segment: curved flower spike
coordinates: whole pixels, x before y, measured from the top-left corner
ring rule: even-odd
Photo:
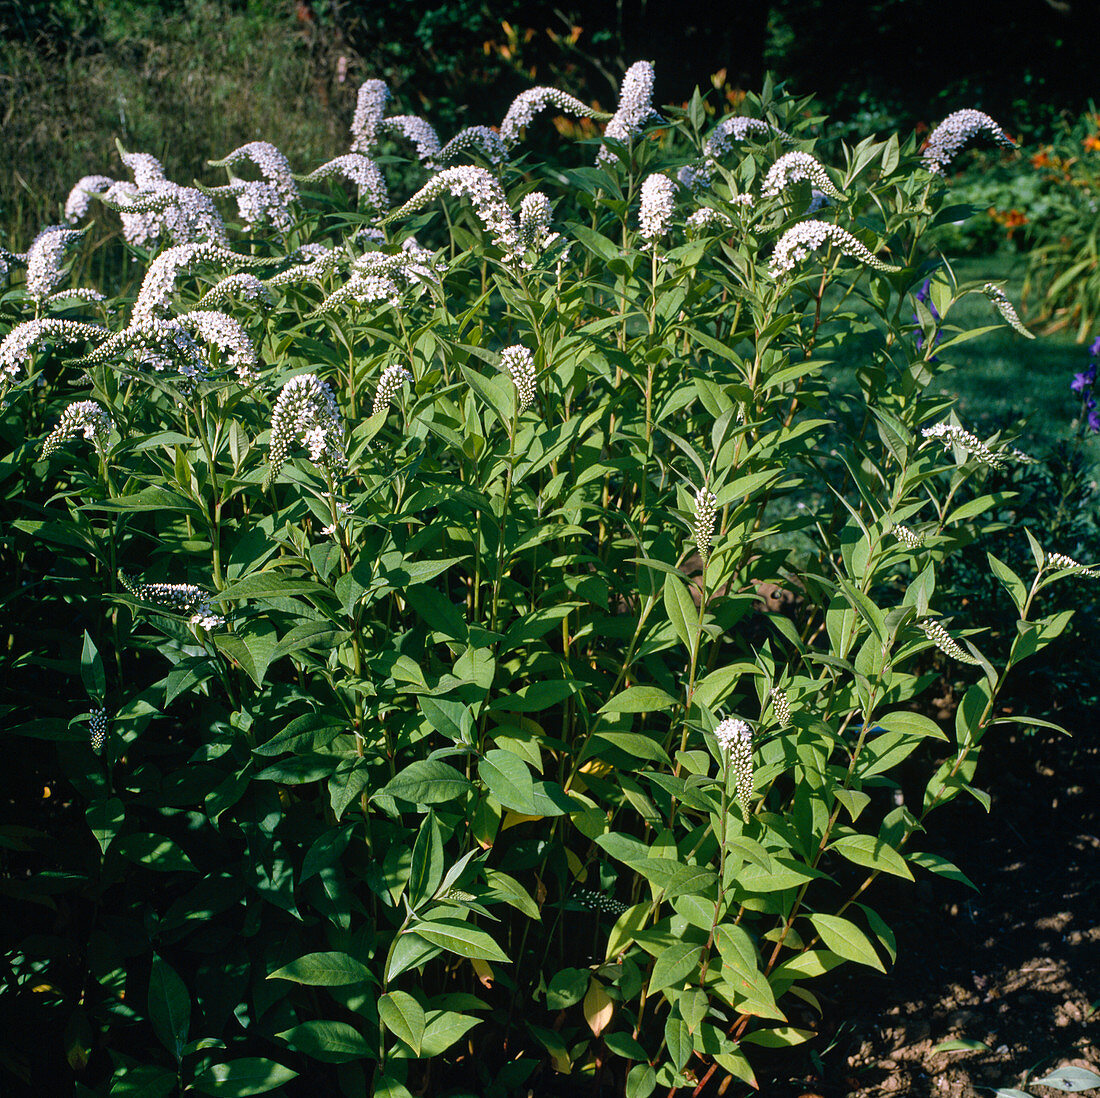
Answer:
[[[83,230],[72,229],[65,226],[48,226],[37,234],[27,253],[26,288],[28,296],[40,306],[45,301],[63,278],[62,264],[67,247],[83,236]]]
[[[803,180],[809,180],[826,195],[840,200],[845,196],[834,186],[825,169],[815,158],[806,153],[797,151],[784,154],[772,164],[763,182],[761,193],[764,198],[776,197],[790,184]]]
[[[962,648],[938,621],[930,620],[916,623],[934,645],[947,655],[962,663],[971,665],[980,666],[980,661]]]
[[[501,363],[506,369],[515,385],[519,412],[525,411],[533,404],[536,394],[536,375],[533,355],[531,351],[521,345],[514,345],[501,352]]]
[[[343,440],[343,422],[330,386],[310,373],[293,378],[284,385],[276,401],[272,417],[270,443],[269,467],[265,482],[266,489],[285,463],[289,447],[296,442],[308,448],[311,460],[333,475],[342,470],[346,463]]]
[[[513,146],[519,141],[521,133],[530,123],[536,115],[549,106],[554,106],[560,111],[579,117],[598,118],[608,116],[591,108],[580,100],[558,89],[545,86],[538,86],[526,90],[518,95],[509,107],[500,127],[500,138],[507,147]]]
[[[496,167],[509,160],[507,146],[499,133],[483,125],[477,125],[463,129],[444,145],[438,154],[439,163],[446,164],[470,149],[478,149]]]
[[[419,160],[428,168],[434,168],[438,166],[441,149],[439,137],[433,127],[425,119],[412,115],[400,115],[384,119],[378,123],[377,132],[394,131],[415,146]]]
[[[103,407],[94,401],[83,401],[70,404],[64,411],[58,424],[42,443],[41,454],[43,458],[50,456],[64,441],[81,435],[92,443],[100,453],[104,450],[112,427],[111,417]]]
[[[313,182],[339,175],[358,186],[360,197],[365,197],[373,208],[381,211],[388,208],[389,198],[385,180],[380,170],[371,158],[360,153],[349,153],[335,158],[320,166],[306,175],[299,177],[302,182]]]
[[[998,144],[1014,149],[1015,144],[1004,131],[989,115],[975,109],[964,109],[951,113],[933,130],[925,146],[923,157],[926,168],[930,171],[941,175],[960,150],[975,138],[985,133]]]
[[[1010,327],[1031,340],[1036,336],[1026,328],[1020,319],[1015,309],[1002,289],[993,283],[987,283],[983,288],[982,292],[991,302]]]
[[[245,160],[252,162],[257,167],[267,183],[276,190],[285,207],[298,200],[299,194],[289,163],[285,155],[273,144],[263,141],[253,141],[245,144],[235,149],[222,159],[207,161],[212,166],[217,167],[222,166],[230,168]]]
[[[900,270],[899,266],[886,264],[879,260],[853,235],[839,226],[824,221],[808,220],[794,225],[783,234],[776,245],[772,259],[772,276],[779,278],[789,273],[796,264],[807,258],[810,252],[828,244],[835,245],[845,254],[860,261],[877,270],[891,273]]]
[[[107,329],[100,326],[74,321],[51,318],[43,318],[22,323],[12,328],[0,343],[0,381],[12,381],[17,377],[20,370],[30,358],[31,354],[39,344],[48,340],[65,344],[88,340],[100,340],[108,335]]]
[[[704,153],[708,158],[719,159],[729,154],[732,149],[732,142],[741,142],[751,134],[773,135],[785,143],[793,142],[793,138],[784,131],[760,119],[738,116],[723,120],[710,133],[704,147]]]
[[[81,178],[70,191],[65,203],[64,212],[65,221],[74,224],[87,214],[92,197],[98,197],[107,192],[114,183],[114,179],[101,175],[90,175]]]
[[[206,630],[211,630],[225,624],[227,618],[214,612],[212,608],[213,595],[194,584],[144,583],[121,571],[118,578],[134,597],[188,617],[190,623]]]
[[[941,423],[922,430],[922,435],[927,439],[939,439],[946,449],[957,447],[976,457],[980,462],[994,468],[1002,468],[1010,458],[1026,463],[1033,463],[1033,459],[1017,450],[1009,447],[997,452],[992,451],[979,439],[959,426],[948,423]]]
[[[1091,578],[1100,578],[1100,568],[1083,564],[1064,554],[1058,553],[1047,554],[1045,567],[1050,569],[1069,570],[1076,574]]]
[[[384,370],[380,376],[372,408],[372,416],[388,408],[401,385],[412,382],[413,378],[410,372],[403,366],[399,364],[392,364]]]

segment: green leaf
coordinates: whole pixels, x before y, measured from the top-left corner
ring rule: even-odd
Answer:
[[[434,812],[430,810],[419,829],[413,848],[410,877],[408,885],[410,903],[414,912],[427,899],[434,895],[442,879],[444,871],[444,856],[442,840]]]
[[[941,728],[929,718],[921,714],[908,711],[896,711],[875,718],[875,723],[887,731],[936,739],[946,741],[947,737]]]
[[[509,963],[509,959],[488,933],[460,920],[444,918],[430,921],[422,921],[415,923],[412,929],[421,938],[448,951],[467,958],[488,960]]]
[[[488,751],[478,764],[478,775],[485,783],[493,797],[503,806],[525,815],[535,816],[540,814],[534,800],[534,786],[531,772],[526,763],[513,753],[499,748],[495,748]]]
[[[657,711],[661,712],[669,710],[676,704],[676,700],[664,691],[654,686],[633,686],[622,691],[609,700],[598,712],[603,713],[645,713]]]
[[[304,1053],[318,1060],[328,1063],[341,1063],[361,1059],[370,1059],[377,1056],[377,1049],[368,1044],[356,1029],[344,1022],[325,1020],[314,1020],[296,1026],[277,1034],[292,1050]]]
[[[837,916],[818,913],[808,916],[826,946],[832,952],[843,958],[872,967],[885,973],[885,968],[866,935],[852,922]]]
[[[189,993],[182,979],[163,959],[154,954],[150,975],[148,998],[149,1019],[156,1035],[167,1050],[180,1062],[189,1031],[191,1006]]]
[[[196,872],[195,867],[182,849],[168,838],[152,833],[139,832],[127,835],[117,840],[117,851],[129,860],[152,869],[165,872],[180,871]]]
[[[555,974],[548,985],[546,993],[546,1006],[548,1010],[559,1011],[574,1005],[583,999],[588,988],[591,974],[588,969],[565,968]]]
[[[421,760],[412,763],[393,778],[382,790],[382,794],[390,796],[416,804],[439,804],[458,799],[473,788],[471,783],[454,768],[439,760]]]
[[[274,1061],[261,1058],[243,1058],[209,1067],[196,1076],[193,1084],[196,1089],[215,1098],[239,1098],[266,1093],[296,1078],[298,1073]]]
[[[888,844],[875,836],[867,835],[845,835],[833,842],[829,848],[853,863],[885,872],[909,880],[913,880],[912,874],[902,856]]]
[[[482,1021],[476,1017],[451,1011],[427,1011],[427,1022],[421,1045],[421,1056],[426,1059],[439,1056],[465,1035],[471,1029]]]
[[[933,853],[925,852],[909,852],[908,861],[940,876],[966,885],[976,891],[980,891],[977,887],[960,869],[947,859]]]
[[[136,1064],[127,1068],[124,1075],[117,1072],[111,1080],[110,1089],[110,1098],[166,1098],[177,1091],[178,1085],[177,1072],[147,1064]]]
[[[649,995],[665,988],[682,984],[697,966],[702,951],[701,947],[684,942],[677,942],[664,950],[657,958],[653,967],[649,985]]]
[[[101,657],[88,632],[83,633],[83,646],[81,658],[81,678],[86,691],[89,697],[102,702],[106,692],[106,677]]]
[[[421,1045],[425,1030],[425,1016],[422,1006],[409,994],[402,991],[393,991],[382,995],[378,1001],[379,1017],[387,1029],[411,1048],[416,1055],[420,1055]]]
[[[1032,1085],[1038,1085],[1047,1086],[1065,1092],[1076,1092],[1100,1087],[1100,1074],[1090,1069],[1067,1065],[1056,1069],[1045,1077],[1031,1081]]]
[[[625,1098],[650,1098],[657,1085],[656,1074],[652,1066],[646,1063],[640,1063],[631,1069],[627,1077],[625,1091]]]
[[[598,739],[603,741],[638,758],[670,765],[670,760],[662,745],[647,735],[637,733],[609,732],[600,731],[594,736],[590,746],[585,752],[585,756],[598,755]]]
[[[87,822],[103,853],[105,853],[121,827],[124,819],[124,809],[121,801],[117,797],[104,800],[97,800],[90,804],[86,810]]]
[[[930,1050],[930,1054],[958,1051],[989,1051],[990,1046],[977,1040],[956,1038],[939,1043]]]
[[[683,582],[675,574],[668,574],[664,583],[663,592],[664,605],[677,636],[690,654],[694,650],[699,621],[697,610],[690,594]]]
[[[226,655],[240,665],[258,687],[262,685],[267,669],[273,658],[277,647],[277,636],[275,627],[268,620],[254,619],[241,625],[237,632],[216,634],[213,639],[218,648]]]
[[[692,1036],[686,1022],[673,1010],[666,1021],[664,1031],[667,1048],[674,1068],[679,1072],[685,1067],[692,1054],[693,1048]]]
[[[269,974],[266,979],[281,979],[308,986],[345,986],[369,981],[375,982],[372,974],[362,963],[346,953],[336,952],[315,952],[300,957]]]

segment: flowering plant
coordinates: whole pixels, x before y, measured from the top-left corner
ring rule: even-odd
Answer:
[[[425,120],[386,115],[389,93],[375,80],[359,95],[351,151],[334,172],[358,180],[370,201],[342,212],[303,188],[278,150],[255,141],[219,163],[261,171],[265,189],[177,188],[151,158],[125,153],[133,184],[81,180],[80,193],[118,213],[145,272],[137,298],[53,300],[72,240],[56,229],[37,244],[0,349],[9,461],[25,482],[2,537],[22,579],[9,598],[25,621],[65,621],[65,634],[19,632],[6,699],[13,734],[55,743],[88,842],[29,854],[62,880],[35,875],[20,897],[31,904],[65,893],[89,947],[64,951],[35,936],[20,944],[14,980],[53,983],[89,1093],[264,1093],[300,1077],[348,1095],[545,1090],[553,1073],[595,1078],[633,1097],[755,1082],[756,1050],[813,1040],[816,979],[846,962],[884,969],[896,947],[870,891],[879,875],[967,877],[922,839],[929,814],[963,794],[987,803],[975,770],[986,736],[1007,719],[997,705],[1007,672],[1051,643],[1069,619],[1043,610],[1050,584],[1089,581],[1093,570],[1032,539],[1029,576],[989,561],[1018,621],[1018,640],[998,667],[936,589],[945,560],[981,535],[1021,454],[1004,438],[970,434],[929,386],[968,333],[953,324],[952,305],[984,286],[992,319],[1020,325],[1002,288],[958,283],[927,242],[948,189],[940,170],[960,133],[922,157],[914,138],[863,141],[823,164],[798,105],[768,89],[743,101],[744,115],[707,128],[701,97],[655,114],[651,65],[633,65],[593,163],[543,173],[515,150],[540,108],[574,104],[540,89],[512,107],[499,146],[484,127],[445,147]],[[412,193],[400,194],[371,155],[381,134],[411,138]],[[958,685],[961,702],[952,728],[930,718],[923,698],[937,674]],[[28,668],[72,675],[29,705]],[[906,801],[896,771],[906,758],[924,775],[919,796]],[[222,214],[248,195],[246,244]]]

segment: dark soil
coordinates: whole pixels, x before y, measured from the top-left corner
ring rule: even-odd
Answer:
[[[898,961],[885,975],[844,965],[829,988],[819,1038],[758,1067],[761,1094],[774,1098],[872,1098],[899,1094],[912,1098],[973,1098],[1016,1086],[1040,1097],[1060,1092],[1026,1084],[1067,1063],[1100,1071],[1100,751],[1096,741],[1097,713],[1077,713],[1073,740],[1050,733],[987,740],[976,782],[992,794],[989,815],[974,800],[957,801],[934,817],[927,847],[953,860],[979,887],[979,892],[921,873],[916,895],[902,887],[871,900],[897,934]],[[955,1038],[982,1043],[979,1049],[937,1052],[936,1047]]]

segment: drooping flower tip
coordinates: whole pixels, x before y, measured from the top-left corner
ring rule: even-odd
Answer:
[[[185,616],[191,624],[206,630],[212,630],[225,624],[226,618],[212,610],[213,594],[193,584],[144,583],[122,572],[118,575],[122,583],[135,598]]]
[[[819,220],[806,220],[798,223],[783,233],[776,245],[772,259],[772,276],[778,279],[790,273],[796,265],[806,259],[811,252],[827,244],[831,244],[839,248],[841,252],[866,264],[874,269],[886,272],[896,272],[902,268],[881,261],[852,234],[839,226]]]
[[[775,198],[790,184],[804,180],[809,180],[825,195],[838,199],[844,197],[832,182],[823,166],[812,156],[806,153],[794,151],[784,154],[773,163],[765,177],[760,195],[765,198]]]
[[[390,90],[384,81],[379,79],[368,79],[360,87],[357,94],[357,102],[351,126],[351,132],[353,137],[352,152],[368,153],[375,143],[377,129],[391,96]]]
[[[915,550],[923,546],[925,539],[924,534],[916,532],[908,527],[895,522],[892,531],[895,537],[910,550]]]
[[[1077,574],[1091,578],[1100,578],[1100,568],[1083,564],[1065,554],[1055,552],[1047,554],[1046,561],[1046,567],[1050,569],[1063,570],[1071,570]]]
[[[400,115],[383,119],[378,123],[377,132],[392,132],[410,142],[416,150],[419,159],[427,168],[436,168],[440,163],[441,144],[435,129],[422,117],[410,115]]]
[[[94,401],[81,401],[70,404],[64,411],[58,424],[43,442],[41,453],[43,458],[49,457],[64,441],[81,435],[102,452],[106,446],[112,426],[112,420],[107,411]]]
[[[579,117],[597,117],[597,112],[578,99],[555,88],[544,86],[538,86],[526,90],[518,95],[509,107],[500,127],[500,138],[507,148],[517,143],[523,130],[528,126],[535,116],[548,106],[555,106],[559,111]]]
[[[944,422],[922,429],[922,436],[927,439],[934,439],[940,441],[946,449],[959,448],[976,458],[982,463],[994,468],[1003,468],[1009,458],[1026,463],[1032,463],[1034,459],[1014,448],[1007,447],[995,452],[974,435],[957,425]]]
[[[932,132],[924,148],[923,157],[925,165],[929,171],[942,175],[959,151],[975,138],[984,134],[1000,145],[1012,148],[1015,144],[1004,131],[989,115],[975,109],[963,109],[950,114]]]
[[[939,622],[934,620],[927,620],[916,623],[932,643],[941,651],[960,662],[971,665],[980,665],[980,661],[962,648]]]
[[[743,141],[752,134],[771,135],[786,143],[793,140],[787,133],[760,119],[739,116],[722,120],[710,133],[704,147],[704,154],[714,161],[729,154],[732,149],[732,143]]]
[[[715,738],[724,757],[733,771],[735,777],[736,797],[744,822],[748,822],[754,783],[752,748],[753,735],[751,727],[746,721],[736,718],[726,718],[718,724],[714,731]]]
[[[1029,339],[1034,339],[1035,335],[1025,327],[1007,296],[1001,288],[992,283],[987,283],[983,289],[983,293],[988,297],[1000,314],[1012,328]]]

